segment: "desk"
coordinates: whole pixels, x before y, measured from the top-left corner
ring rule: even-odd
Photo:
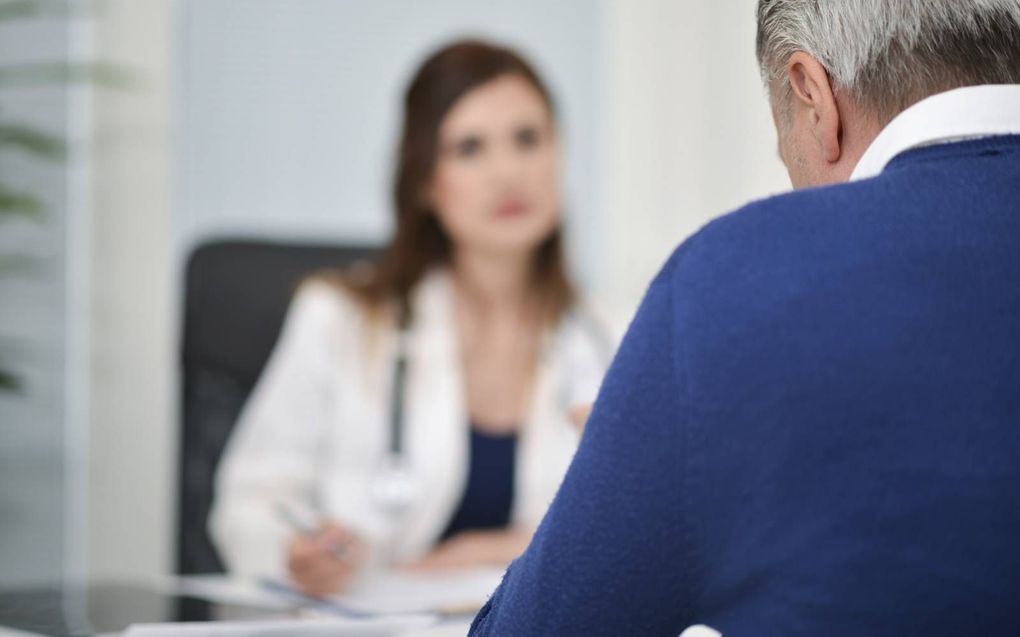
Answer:
[[[320,602],[303,597],[282,586],[216,576],[170,577],[146,582],[120,583],[94,583],[87,586],[55,587],[0,591],[0,637],[104,635],[121,636],[129,624],[172,621],[216,621],[210,625],[226,630],[242,620],[255,636],[261,626],[267,630],[287,621],[290,628],[276,634],[296,634],[297,628],[328,622],[328,634],[336,636],[370,634],[385,637],[449,637],[466,634],[473,614],[472,607],[480,605],[499,582],[502,570],[484,569],[445,574],[414,574],[378,573],[359,582],[350,594]],[[152,635],[166,635],[198,629],[202,623],[176,624],[177,631],[156,632]],[[463,611],[455,616],[419,612],[452,606]]]

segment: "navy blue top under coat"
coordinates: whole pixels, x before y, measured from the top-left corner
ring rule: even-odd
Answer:
[[[503,434],[494,434],[482,431],[472,424],[470,428],[469,463],[468,476],[461,500],[448,526],[441,536],[441,540],[449,538],[464,530],[485,530],[506,528],[510,521],[514,494],[515,460],[517,444],[517,433]]]

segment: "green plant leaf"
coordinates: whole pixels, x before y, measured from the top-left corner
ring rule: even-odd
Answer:
[[[46,260],[40,257],[25,255],[0,255],[0,277],[11,275],[27,275],[38,274],[47,264]]]
[[[120,65],[106,63],[76,64],[40,62],[0,67],[0,86],[32,86],[84,82],[88,82],[104,88],[119,89],[130,89],[140,85],[140,75]]]
[[[0,20],[4,20],[35,17],[42,14],[48,10],[51,3],[45,3],[38,0],[10,0],[0,4]]]
[[[44,219],[44,209],[40,200],[33,195],[21,193],[9,189],[0,183],[0,216],[13,216],[29,218],[41,221]]]
[[[20,379],[12,373],[0,370],[0,391],[3,391],[17,393],[21,393],[23,387]]]
[[[0,124],[0,151],[6,147],[13,147],[43,159],[54,161],[59,161],[66,158],[66,144],[60,137],[20,124]]]
[[[0,21],[42,17],[60,17],[83,16],[91,14],[94,3],[85,1],[63,0],[0,0]]]

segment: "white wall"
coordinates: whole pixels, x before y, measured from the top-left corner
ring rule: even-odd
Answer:
[[[625,306],[636,303],[647,284],[674,247],[708,221],[751,200],[790,188],[788,179],[776,152],[774,129],[755,61],[754,46],[756,0],[617,0],[608,4],[605,52],[609,82],[608,152],[605,156],[608,193],[606,233],[604,237],[604,295]]]
[[[88,450],[87,563],[92,576],[142,576],[169,570],[174,508],[173,483],[176,453],[175,327],[177,308],[173,292],[170,141],[171,135],[170,93],[172,32],[170,0],[112,0],[104,3],[103,17],[95,23],[94,50],[95,58],[122,65],[139,78],[137,86],[124,90],[95,90],[93,107],[92,186],[90,266],[91,405]]]

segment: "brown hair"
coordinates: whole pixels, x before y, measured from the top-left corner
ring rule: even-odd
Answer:
[[[514,51],[480,41],[466,40],[452,43],[433,53],[418,70],[405,93],[403,127],[393,188],[396,232],[384,253],[371,269],[346,273],[341,279],[344,286],[373,311],[380,311],[393,300],[409,312],[413,311],[409,299],[412,291],[432,266],[449,263],[452,251],[451,241],[423,196],[434,171],[438,152],[440,123],[458,99],[476,87],[508,74],[523,77],[537,90],[553,115],[554,105],[550,93],[531,66]],[[558,320],[574,301],[575,295],[566,271],[561,229],[558,228],[535,249],[532,271],[532,285],[550,323]]]

